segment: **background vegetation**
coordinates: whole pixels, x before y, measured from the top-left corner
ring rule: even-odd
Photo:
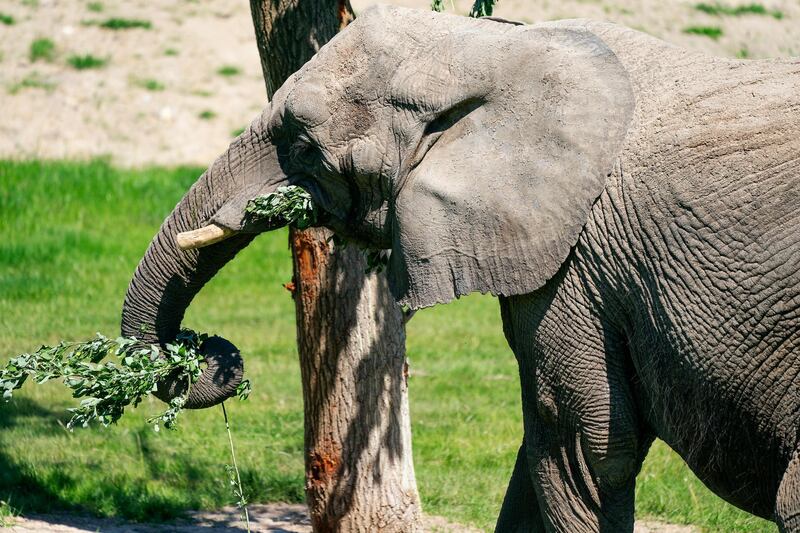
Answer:
[[[193,168],[118,170],[99,160],[87,163],[0,162],[0,329],[0,360],[62,339],[85,340],[98,331],[114,336],[118,331],[120,307],[133,270],[159,224],[202,170]],[[177,432],[155,432],[144,421],[163,406],[147,401],[114,428],[65,431],[66,409],[73,402],[61,385],[27,386],[10,404],[0,404],[0,510],[4,516],[20,511],[78,510],[150,521],[173,517],[188,509],[213,508],[232,503],[224,467],[229,458],[220,409],[186,413]],[[493,526],[522,435],[516,363],[502,336],[497,302],[490,297],[471,296],[455,303],[419,312],[409,324],[410,389],[416,470],[425,511],[488,529]],[[291,266],[285,231],[261,236],[203,290],[190,309],[184,324],[198,330],[222,333],[240,346],[254,390],[248,403],[230,402],[229,406],[249,501],[303,501],[302,412],[299,370],[296,359],[293,302],[282,284],[290,280]],[[638,481],[637,514],[673,522],[698,524],[712,531],[773,532],[775,526],[735,510],[705,489],[667,447],[657,442]]]

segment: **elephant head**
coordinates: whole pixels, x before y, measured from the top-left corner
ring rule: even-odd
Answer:
[[[185,310],[199,289],[258,233],[271,229],[244,216],[248,200],[288,184],[304,187],[326,214],[320,223],[369,248],[392,249],[387,274],[396,300],[414,309],[446,302],[473,291],[510,295],[532,292],[555,274],[573,246],[614,165],[632,115],[633,96],[625,70],[607,46],[594,33],[556,25],[524,26],[390,7],[372,7],[324,47],[277,91],[269,106],[194,185],[163,224],[138,267],[126,297],[122,322],[124,334],[164,343],[175,337]],[[192,390],[191,406],[208,405],[230,395],[241,372],[234,346],[218,340],[206,371]],[[185,252],[178,248],[177,234],[191,246],[209,245]],[[164,397],[170,396],[174,384],[164,384]]]

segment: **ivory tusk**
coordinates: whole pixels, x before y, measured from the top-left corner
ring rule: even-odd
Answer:
[[[177,244],[180,249],[185,251],[204,247],[222,241],[238,232],[222,226],[220,226],[212,223],[199,229],[178,233],[176,237]]]

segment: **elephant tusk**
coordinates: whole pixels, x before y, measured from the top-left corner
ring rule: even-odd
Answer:
[[[177,234],[176,239],[177,244],[180,249],[186,251],[207,246],[224,240],[238,232],[213,223],[198,229],[180,233]]]

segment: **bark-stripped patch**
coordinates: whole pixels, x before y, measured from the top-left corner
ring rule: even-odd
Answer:
[[[339,31],[345,28],[349,23],[353,21],[355,17],[349,2],[349,0],[339,0],[338,5],[337,18],[340,24]]]
[[[307,472],[307,480],[310,486],[315,488],[319,488],[328,484],[335,474],[341,459],[336,455],[331,454],[324,451],[315,451],[310,454],[309,459],[309,466]]]
[[[292,230],[290,238],[294,253],[295,269],[294,286],[302,298],[311,302],[315,301],[320,289],[322,271],[324,272],[329,261],[330,247],[324,238],[320,238],[317,232],[313,229],[304,231]]]
[[[296,285],[294,279],[293,279],[288,282],[283,284],[283,287],[293,295],[294,295],[296,289]]]

